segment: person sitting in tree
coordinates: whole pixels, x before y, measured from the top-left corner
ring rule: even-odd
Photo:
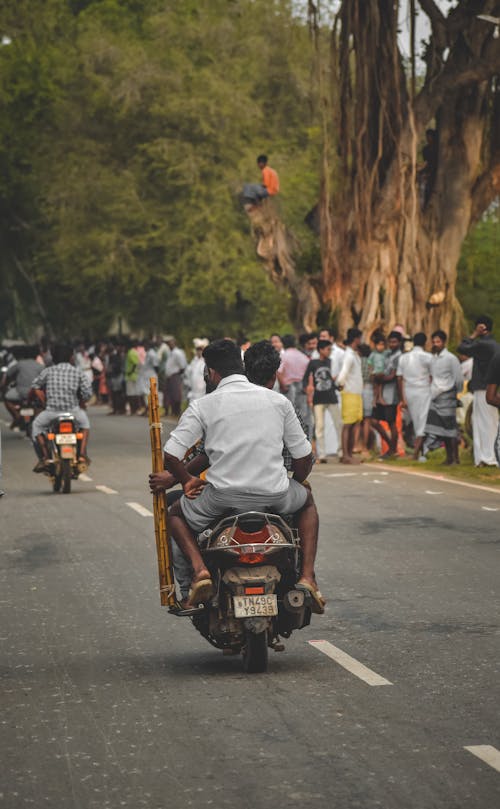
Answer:
[[[243,203],[248,204],[255,205],[260,203],[264,199],[268,197],[277,195],[279,192],[279,178],[277,172],[268,165],[268,159],[266,155],[262,154],[257,157],[257,162],[262,174],[262,184],[253,183],[245,184],[243,190]]]

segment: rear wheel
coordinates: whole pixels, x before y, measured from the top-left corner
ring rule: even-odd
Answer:
[[[267,630],[261,632],[256,634],[247,630],[246,635],[246,645],[243,654],[243,668],[246,673],[261,673],[267,671],[268,665],[268,645]]]
[[[66,494],[71,492],[71,478],[72,474],[71,467],[71,461],[68,459],[64,459],[62,462],[62,481],[63,487],[62,491]]]
[[[52,483],[54,492],[59,492],[61,488],[62,480],[62,474],[60,473],[56,473],[53,479]]]

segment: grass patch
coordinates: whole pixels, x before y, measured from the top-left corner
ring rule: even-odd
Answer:
[[[475,467],[473,462],[472,449],[464,449],[460,451],[460,465],[454,466],[446,466],[442,464],[446,456],[444,448],[430,452],[426,463],[416,462],[408,458],[390,459],[384,462],[391,466],[403,466],[417,470],[421,473],[436,474],[445,477],[484,485],[500,487],[500,469],[496,467]]]

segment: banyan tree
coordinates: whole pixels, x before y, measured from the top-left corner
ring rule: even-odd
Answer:
[[[318,314],[324,322],[335,318],[342,333],[354,322],[367,333],[377,327],[402,323],[407,329],[428,330],[439,327],[452,332],[462,318],[455,292],[457,262],[467,233],[500,194],[500,40],[498,36],[499,0],[461,0],[455,4],[425,0],[403,2],[409,19],[409,58],[404,59],[399,45],[398,28],[403,3],[392,0],[343,0],[339,5],[330,38],[329,71],[320,65],[317,73],[322,105],[324,140],[321,193],[315,215],[321,246],[321,272],[289,285],[297,303],[297,325],[312,327]],[[417,46],[417,15],[427,15],[429,26],[427,41]],[[319,38],[316,3],[308,2],[313,33]],[[429,129],[427,152],[421,153]]]

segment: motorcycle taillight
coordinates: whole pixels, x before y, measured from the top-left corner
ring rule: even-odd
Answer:
[[[63,421],[59,423],[59,432],[62,433],[72,433],[73,431],[73,423],[69,421]]]

